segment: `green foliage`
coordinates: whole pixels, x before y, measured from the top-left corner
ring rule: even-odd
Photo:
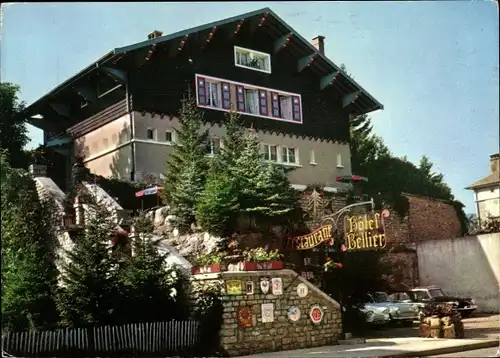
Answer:
[[[195,220],[195,208],[199,197],[203,191],[207,169],[206,155],[208,142],[208,132],[205,131],[200,134],[200,130],[202,123],[202,114],[197,107],[194,99],[189,93],[188,97],[183,99],[179,119],[181,125],[177,133],[178,142],[175,144],[174,149],[167,162],[166,167],[164,186],[164,196],[166,201],[171,207],[172,213],[175,217],[174,223],[178,229],[186,231]]]
[[[136,234],[133,238],[133,255],[120,269],[120,279],[122,295],[121,306],[125,311],[120,315],[127,323],[160,321],[174,319],[185,319],[187,314],[187,308],[181,276],[176,270],[169,267],[166,261],[166,255],[161,254],[158,250],[158,243],[154,241],[151,233],[153,225],[150,219],[142,214],[135,219],[134,226]]]
[[[225,258],[227,256],[227,252],[221,251],[219,252],[214,252],[203,254],[198,255],[195,260],[197,265],[200,266],[205,266],[215,264],[220,264]]]
[[[279,224],[281,218],[288,216],[295,211],[298,210],[298,193],[291,185],[285,171],[279,166],[270,163],[264,171],[262,179],[258,184],[263,184],[258,187],[258,197],[264,205],[258,210],[267,217],[272,219],[275,224]]]
[[[277,250],[269,250],[266,248],[259,247],[254,249],[244,250],[243,254],[245,261],[253,262],[276,261],[280,261],[283,259],[283,255]]]
[[[54,327],[58,320],[57,312],[53,298],[57,282],[57,270],[54,264],[54,249],[57,244],[51,228],[52,220],[49,206],[42,204],[39,200],[35,184],[30,175],[24,170],[11,168],[5,155],[1,152],[1,180],[2,254],[2,328],[8,330],[49,329]]]
[[[20,114],[24,110],[25,104],[19,98],[20,87],[11,83],[0,83],[0,148],[8,151],[6,160],[10,162],[13,167],[26,167],[28,158],[26,154],[23,150],[24,147],[29,141],[27,134],[26,121]]]
[[[228,229],[234,224],[235,216],[239,211],[238,195],[237,184],[233,178],[232,179],[226,171],[222,173],[212,172],[209,176],[199,202],[196,209],[196,220],[202,229],[216,235],[224,236],[228,234]]]
[[[242,215],[246,216],[260,223],[271,221],[275,224],[286,221],[289,217],[298,207],[297,194],[290,184],[282,167],[277,165],[270,164],[265,166],[262,161],[262,156],[260,152],[260,143],[255,133],[251,130],[246,130],[241,123],[240,116],[232,110],[226,118],[225,124],[227,131],[223,139],[223,146],[218,154],[213,159],[208,180],[198,205],[196,218],[201,227],[208,231],[223,235],[228,235],[234,232],[238,218]]]
[[[113,324],[115,320],[114,313],[115,305],[119,298],[118,262],[110,253],[110,235],[114,231],[115,225],[107,210],[95,204],[87,217],[85,230],[74,236],[74,248],[66,250],[68,261],[63,264],[62,281],[64,286],[57,298],[57,302],[62,318],[62,325],[73,327],[85,327],[95,325]]]

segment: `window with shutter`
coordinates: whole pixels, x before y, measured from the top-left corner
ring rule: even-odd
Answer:
[[[297,96],[293,96],[293,119],[291,120],[298,122],[302,122],[301,113],[301,107],[300,98]]]
[[[222,108],[225,109],[230,109],[231,107],[230,84],[226,82],[222,82]]]
[[[250,84],[234,82],[227,79],[223,79],[197,74],[195,76],[197,103],[200,107],[223,111],[235,110],[241,114],[248,114],[254,116],[286,121],[299,124],[303,123],[302,107],[300,94],[284,92],[280,90],[255,86]]]
[[[245,94],[244,87],[242,86],[237,85],[236,87],[237,97],[237,111],[244,112],[245,112]]]
[[[198,77],[197,80],[197,89],[198,103],[201,105],[206,105],[207,103],[206,80],[202,77]]]
[[[274,92],[271,92],[272,111],[272,116],[276,118],[280,118],[280,104],[279,97],[278,93]]]
[[[263,90],[259,90],[259,113],[264,116],[267,116],[268,114],[267,94],[267,91]]]

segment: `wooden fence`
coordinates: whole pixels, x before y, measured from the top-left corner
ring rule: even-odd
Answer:
[[[199,323],[195,321],[170,321],[166,322],[159,322],[132,324],[117,326],[107,326],[88,328],[71,328],[48,331],[35,331],[8,333],[2,335],[2,350],[14,356],[23,357],[41,357],[96,356],[100,357],[107,356],[156,356],[179,355],[187,354],[194,351],[198,345],[199,333]]]

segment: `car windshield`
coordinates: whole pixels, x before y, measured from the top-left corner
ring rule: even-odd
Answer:
[[[413,291],[413,294],[417,300],[429,299],[429,298],[428,294],[424,291]]]
[[[381,302],[390,302],[391,300],[391,299],[387,293],[383,292],[377,292],[373,293],[373,300],[378,303]]]
[[[442,290],[440,289],[429,289],[429,295],[434,298],[435,297],[440,297],[445,296]]]

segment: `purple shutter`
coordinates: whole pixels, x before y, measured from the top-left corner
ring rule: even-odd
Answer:
[[[271,97],[272,109],[272,113],[271,111],[272,116],[276,118],[280,118],[280,106],[279,97],[278,93],[274,92],[271,92]]]
[[[297,96],[292,96],[293,114],[293,121],[300,122],[302,122],[301,111],[301,102],[299,97]]]
[[[240,112],[245,112],[245,94],[244,87],[242,86],[237,85],[236,87],[236,91],[237,101],[236,99],[237,105],[237,111]]]
[[[268,116],[268,112],[267,91],[265,90],[260,90],[259,88],[259,111],[260,115],[267,116]]]
[[[197,77],[197,81],[196,85],[197,91],[197,96],[199,105],[207,105],[207,100],[206,83],[205,78],[201,77]]]
[[[231,101],[230,84],[226,82],[223,82],[221,83],[222,87],[222,108],[225,109],[231,109]]]

